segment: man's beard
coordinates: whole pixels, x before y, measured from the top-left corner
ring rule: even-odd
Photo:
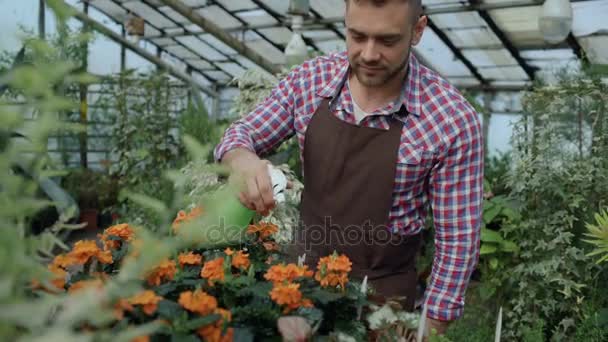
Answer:
[[[396,77],[399,77],[405,69],[407,64],[409,61],[410,52],[409,51],[406,57],[397,68],[391,68],[380,63],[372,64],[366,64],[356,60],[352,66],[353,72],[361,84],[367,87],[373,87],[382,86]],[[379,68],[373,71],[373,75],[371,75],[360,65],[364,65],[369,68]]]

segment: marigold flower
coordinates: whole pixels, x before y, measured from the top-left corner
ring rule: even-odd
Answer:
[[[127,224],[119,224],[110,227],[106,229],[102,235],[100,235],[100,238],[103,242],[105,249],[116,249],[120,247],[122,242],[124,241],[129,242],[134,238],[134,232],[132,228]],[[119,237],[122,241],[114,240],[109,239],[110,236]]]
[[[224,259],[225,258],[221,257],[207,262],[206,261],[201,271],[201,277],[206,278],[212,287],[216,281],[223,282],[225,278],[224,269],[223,267]]]
[[[244,270],[248,269],[250,265],[249,254],[246,254],[242,251],[238,251],[232,258],[232,266],[239,269]]]
[[[129,301],[130,300],[126,299],[120,298],[114,306],[114,310],[113,311],[114,315],[117,320],[122,320],[124,317],[124,311],[133,311],[133,307]]]
[[[313,271],[308,270],[308,266],[304,265],[305,266],[300,267],[294,264],[289,264],[287,265],[281,264],[271,266],[264,276],[265,279],[275,283],[291,282],[300,277],[313,277]]]
[[[263,242],[262,244],[266,251],[272,252],[273,251],[278,251],[279,249],[279,247],[277,243],[273,241],[265,241],[267,242]]]
[[[213,323],[197,329],[197,333],[204,341],[213,342],[229,342],[233,341],[234,335],[233,337],[234,332],[233,328],[226,329],[226,333],[222,336],[222,330],[224,324],[231,321],[231,315],[230,311],[224,309],[218,308],[213,312],[222,316],[223,318]]]
[[[175,261],[167,259],[161,262],[155,269],[150,272],[147,277],[147,281],[149,285],[158,286],[164,281],[168,281],[173,280],[176,272],[176,265]]]
[[[186,291],[181,293],[179,297],[178,303],[183,307],[188,310],[192,312],[197,313],[202,316],[208,315],[214,312],[217,307],[217,302],[216,298],[210,295],[199,289],[192,291]]]
[[[266,239],[277,232],[278,232],[278,227],[274,224],[272,223],[260,222],[257,224],[253,225],[249,225],[246,232],[249,234],[254,234],[258,233],[259,234],[259,238],[262,240]]]
[[[67,260],[73,261],[73,264],[83,265],[88,262],[91,258],[95,257],[102,263],[107,264],[112,263],[112,256],[110,251],[102,251],[97,245],[96,241],[92,240],[82,240],[76,242],[73,247],[71,252],[62,260],[60,258],[59,262],[67,262]]]
[[[302,306],[305,307],[312,307],[312,302],[308,300],[302,298],[302,294],[299,289],[300,284],[294,283],[287,283],[285,284],[276,284],[271,291],[270,294],[271,299],[278,304],[284,307],[283,313],[288,313],[292,310],[296,309]]]
[[[150,337],[146,335],[138,337],[137,337],[131,340],[130,342],[148,342],[150,341]]]
[[[173,232],[176,233],[178,232],[179,228],[182,223],[190,221],[196,218],[201,215],[202,215],[203,211],[202,208],[197,206],[190,211],[190,213],[187,213],[181,209],[178,213],[172,225]]]
[[[320,282],[322,287],[327,287],[329,286],[334,287],[340,285],[343,291],[348,280],[348,274],[351,270],[352,263],[346,255],[338,255],[335,252],[334,254],[321,258],[318,263],[315,279]]]
[[[100,279],[91,279],[89,280],[83,280],[73,283],[68,290],[68,293],[75,293],[79,291],[84,289],[91,288],[102,289],[104,285],[103,281]]]
[[[54,257],[52,264],[58,267],[65,269],[70,266],[76,264],[76,260],[68,255],[64,254],[60,254]]]
[[[186,265],[200,265],[202,262],[202,256],[198,254],[196,254],[192,252],[187,252],[189,253],[181,253],[178,257],[178,261],[180,265],[182,268]]]
[[[158,302],[159,302],[163,299],[161,296],[157,296],[153,291],[149,290],[145,290],[137,294],[129,299],[129,303],[133,305],[141,305],[145,314],[152,315],[156,311]]]
[[[57,292],[57,290],[65,290],[65,285],[67,274],[65,270],[58,266],[50,263],[47,267],[51,273],[53,273],[55,277],[49,281],[56,289],[49,289],[45,287],[36,279],[32,280],[31,285],[33,289],[42,289],[49,292]]]

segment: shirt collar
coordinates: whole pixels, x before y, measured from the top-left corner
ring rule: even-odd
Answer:
[[[397,110],[396,106],[404,105],[408,113],[419,116],[421,112],[421,98],[422,94],[421,83],[421,66],[413,53],[410,53],[409,62],[409,69],[405,80],[403,86],[400,97],[393,103],[388,105],[387,110]],[[336,73],[329,83],[317,90],[317,95],[326,98],[334,98],[338,96],[346,80],[350,66],[345,53],[341,53]]]

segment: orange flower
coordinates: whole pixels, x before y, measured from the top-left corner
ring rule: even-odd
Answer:
[[[120,247],[123,241],[130,242],[134,237],[134,232],[132,228],[127,224],[119,224],[110,227],[106,229],[102,235],[100,235],[100,238],[103,242],[105,249],[116,249]],[[109,239],[110,236],[119,237],[122,241]]]
[[[180,265],[182,268],[186,265],[200,265],[202,262],[202,256],[198,254],[196,254],[192,252],[187,252],[189,253],[181,253],[178,257],[178,261]]]
[[[331,255],[320,259],[318,263],[315,279],[320,282],[322,287],[327,287],[329,286],[334,287],[340,285],[343,291],[348,280],[348,274],[351,270],[352,263],[346,255],[338,255],[334,253]]]
[[[232,256],[234,253],[234,251],[230,248],[229,247],[225,249],[224,252],[227,256]]]
[[[243,251],[238,251],[232,258],[232,266],[239,269],[244,270],[248,269],[250,265],[249,255],[244,253]]]
[[[206,278],[212,287],[216,281],[223,282],[225,278],[224,269],[223,267],[224,259],[225,258],[221,257],[207,262],[206,261],[201,271],[201,277]]]
[[[31,285],[33,289],[41,289],[45,291],[50,292],[57,293],[57,290],[65,290],[65,285],[67,274],[65,270],[58,266],[51,263],[47,267],[51,273],[55,276],[50,282],[54,287],[54,289],[50,289],[45,287],[36,279],[32,280]]]
[[[273,251],[278,251],[279,249],[279,247],[277,243],[273,241],[265,241],[267,242],[263,242],[262,244],[266,251],[272,252]]]
[[[182,210],[179,211],[172,225],[173,233],[177,233],[181,224],[181,223],[190,221],[196,218],[202,214],[203,212],[202,208],[197,206],[193,208],[190,212],[191,213],[186,214],[186,212]]]
[[[163,261],[154,269],[148,273],[147,277],[147,281],[149,285],[158,286],[164,281],[168,281],[173,280],[176,272],[176,262],[168,259]]]
[[[158,302],[160,302],[163,298],[156,295],[153,291],[149,290],[144,291],[139,293],[129,299],[129,303],[133,305],[142,305],[144,313],[148,315],[152,315],[156,311]]]
[[[83,240],[75,243],[72,250],[66,257],[69,259],[73,260],[74,264],[84,265],[86,263],[91,259],[89,258],[95,257],[102,263],[108,264],[112,262],[112,256],[110,251],[101,251],[94,240]]]
[[[146,335],[138,337],[137,337],[131,340],[130,342],[148,342],[150,341],[150,337]]]
[[[102,289],[104,285],[103,281],[100,279],[92,279],[88,280],[83,280],[73,283],[68,290],[68,293],[74,293],[84,289],[91,288]]]
[[[300,277],[312,277],[313,273],[312,271],[308,270],[308,266],[299,267],[294,264],[283,265],[283,264],[271,266],[264,276],[265,279],[275,283],[291,282]]]
[[[250,234],[254,234],[258,233],[261,240],[266,239],[277,232],[278,232],[278,228],[275,224],[262,222],[257,223],[259,224],[253,225],[249,225],[247,229],[247,233]]]
[[[191,291],[182,292],[179,297],[178,303],[183,307],[188,310],[203,316],[211,314],[217,307],[217,302],[216,298],[206,293],[199,289],[198,289],[193,292]]]
[[[76,264],[76,260],[68,255],[64,254],[60,254],[56,256],[55,257],[52,263],[55,266],[65,269],[70,266]]]
[[[270,294],[271,299],[280,305],[284,307],[283,313],[288,313],[292,310],[296,309],[302,306],[305,307],[312,307],[312,301],[302,298],[302,294],[299,289],[300,284],[290,283],[285,284],[276,284],[271,291]]]
[[[117,320],[122,320],[124,317],[124,311],[133,311],[133,307],[129,301],[130,300],[124,299],[119,299],[115,305],[114,306],[114,315]]]
[[[233,341],[234,335],[233,337],[234,332],[233,328],[226,329],[226,333],[222,336],[223,325],[231,321],[231,314],[229,310],[218,308],[213,312],[222,316],[223,318],[213,323],[197,329],[197,333],[204,341],[213,342],[229,342]]]

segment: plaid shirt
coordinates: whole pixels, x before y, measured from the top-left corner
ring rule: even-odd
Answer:
[[[409,235],[419,233],[423,228],[428,205],[431,205],[436,236],[434,260],[426,297],[429,317],[446,321],[453,320],[462,315],[466,287],[479,257],[480,229],[483,195],[483,144],[479,120],[475,111],[458,91],[436,73],[420,64],[411,53],[408,75],[399,99],[365,117],[358,125],[383,129],[389,129],[388,120],[394,117],[404,122],[397,162],[392,208],[389,217],[392,230]],[[221,142],[214,151],[217,161],[228,151],[235,148],[245,148],[260,155],[273,149],[280,143],[295,134],[299,142],[301,159],[307,125],[324,98],[332,99],[333,115],[354,125],[353,102],[348,87],[343,85],[350,69],[346,54],[342,52],[309,60],[291,71],[262,103],[249,114],[233,123],[227,130]],[[410,114],[397,114],[402,105]]]

